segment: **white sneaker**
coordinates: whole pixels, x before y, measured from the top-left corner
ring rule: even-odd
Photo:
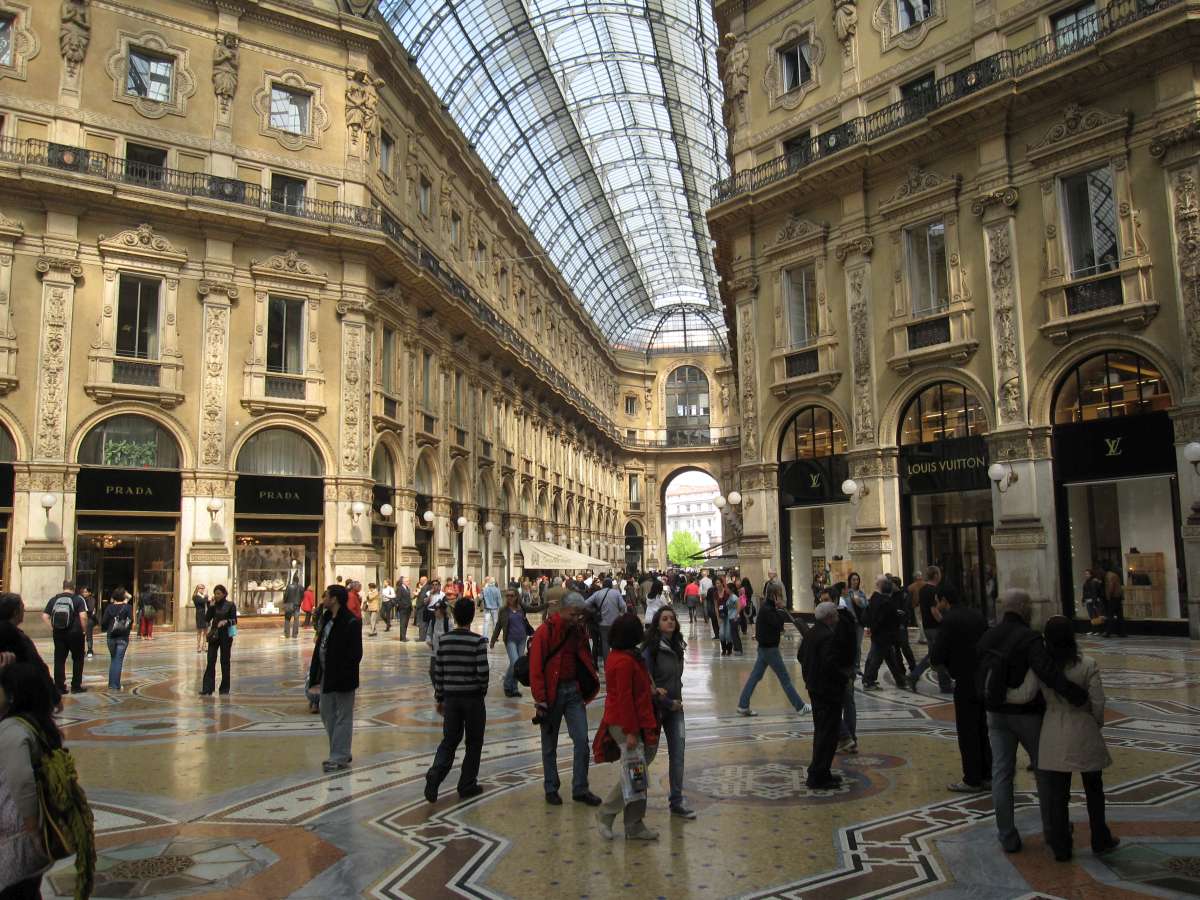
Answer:
[[[804,706],[794,711],[798,717],[803,717],[809,715],[811,711],[811,707],[807,705],[802,705]]]
[[[597,817],[598,827],[601,837],[607,840],[611,840],[615,837],[612,828],[616,816],[609,816],[602,813],[597,813]]]
[[[748,717],[754,717],[758,715],[756,712],[751,709],[747,708],[742,708],[738,707],[736,711],[739,716]]]

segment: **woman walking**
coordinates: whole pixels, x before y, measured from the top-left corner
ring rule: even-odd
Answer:
[[[504,675],[503,686],[506,697],[515,698],[521,697],[514,674],[514,668],[518,659],[525,655],[528,638],[532,636],[533,630],[528,620],[526,610],[522,607],[520,596],[516,590],[510,588],[505,593],[505,606],[500,609],[495,628],[490,639],[490,647],[494,647],[498,637],[503,638],[509,661],[509,665]]]
[[[117,587],[111,592],[109,604],[105,608],[101,622],[101,631],[106,634],[110,660],[108,679],[108,686],[110,690],[120,691],[124,659],[132,631],[134,614],[128,595],[123,588]]]
[[[1100,671],[1095,659],[1080,654],[1071,621],[1064,616],[1053,616],[1046,622],[1044,634],[1047,651],[1068,680],[1088,690],[1089,704],[1075,708],[1044,682],[1040,687],[1047,706],[1038,743],[1037,766],[1046,774],[1051,796],[1044,798],[1049,826],[1048,842],[1058,862],[1072,859],[1072,832],[1068,809],[1073,771],[1080,773],[1085,793],[1093,854],[1103,854],[1117,847],[1119,842],[1107,826],[1102,772],[1112,761],[1102,734],[1105,699]]]
[[[152,585],[147,585],[140,593],[138,599],[139,627],[139,637],[148,640],[153,640],[153,627],[155,623],[156,611],[156,601]]]
[[[302,599],[300,608],[304,615],[303,626],[306,628],[313,627],[313,614],[316,607],[316,601],[315,592],[312,584],[307,584]]]
[[[204,584],[197,584],[192,595],[192,602],[194,609],[194,625],[196,636],[196,650],[198,654],[204,652],[205,639],[207,628],[207,610],[210,600]]]
[[[643,657],[654,687],[654,707],[666,738],[669,757],[669,806],[671,814],[683,819],[694,819],[697,815],[683,803],[683,786],[685,751],[685,723],[682,699],[682,677],[686,644],[681,636],[680,625],[674,609],[663,607],[656,613],[647,631],[643,644]]]
[[[233,638],[236,633],[237,609],[229,599],[227,589],[222,585],[216,585],[212,593],[212,601],[207,612],[207,663],[202,682],[201,696],[210,696],[214,693],[216,663],[219,655],[221,667],[221,680],[218,694],[228,696],[230,689],[230,660]]]
[[[689,576],[688,581],[683,590],[683,596],[684,602],[687,607],[689,616],[689,624],[694,625],[696,621],[696,611],[702,600],[700,596],[700,589],[695,576]]]
[[[653,707],[653,686],[646,668],[637,651],[644,630],[636,613],[628,612],[615,619],[610,632],[610,652],[605,663],[605,681],[607,688],[604,712],[593,746],[594,758],[597,762],[620,760],[623,767],[630,757],[642,752],[647,770],[654,757],[658,742],[658,726]],[[643,821],[647,804],[645,796],[626,802],[623,777],[618,779],[598,811],[599,830],[603,838],[612,839],[615,819],[623,811],[625,840],[653,841],[658,839],[658,832],[647,828]],[[649,784],[648,773],[644,780]]]

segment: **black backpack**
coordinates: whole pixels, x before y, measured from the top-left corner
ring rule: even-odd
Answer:
[[[109,636],[115,638],[127,637],[131,631],[132,625],[132,609],[127,609],[123,614],[115,615],[110,625]]]
[[[530,687],[530,650],[533,638],[531,637],[527,643],[526,652],[514,664],[514,677],[522,686]],[[565,644],[570,635],[565,635],[562,641],[548,654],[543,658],[543,672],[551,658],[559,652]]]
[[[68,630],[75,615],[74,596],[67,594],[62,594],[55,598],[50,615],[52,628],[56,631],[63,631]]]
[[[1012,674],[1010,662],[1012,654],[1027,640],[1036,639],[1037,635],[1033,632],[1024,633],[1018,632],[1002,644],[984,649],[979,652],[979,660],[976,672],[976,694],[983,701],[986,708],[994,709],[1005,705],[1008,687],[1017,685],[1009,684]]]

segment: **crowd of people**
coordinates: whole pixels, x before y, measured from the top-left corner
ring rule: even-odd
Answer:
[[[1059,861],[1073,857],[1073,830],[1067,813],[1073,772],[1082,775],[1093,853],[1107,853],[1120,843],[1106,823],[1102,770],[1112,763],[1102,733],[1105,697],[1097,661],[1081,653],[1070,618],[1051,616],[1040,633],[1032,628],[1029,594],[1014,588],[999,596],[997,622],[964,602],[933,565],[907,584],[881,573],[869,595],[858,572],[839,583],[820,586],[811,616],[793,613],[783,584],[773,571],[760,592],[736,573],[682,572],[537,577],[507,584],[438,578],[368,584],[339,578],[320,593],[294,579],[285,591],[283,640],[298,638],[301,621],[314,640],[304,689],[311,711],[320,714],[330,747],[323,771],[338,772],[351,766],[354,711],[364,639],[395,628],[406,642],[411,622],[428,648],[432,701],[443,723],[443,736],[426,775],[424,797],[435,804],[461,743],[466,745],[456,789],[460,800],[478,796],[490,680],[489,650],[502,640],[508,662],[501,682],[506,698],[522,698],[527,686],[540,736],[545,802],[563,805],[557,751],[564,722],[572,750],[570,799],[594,809],[600,837],[652,842],[660,835],[645,821],[651,792],[648,774],[666,740],[669,814],[684,821],[697,818],[686,801],[684,668],[687,661],[684,612],[693,642],[711,633],[717,662],[740,653],[753,628],[756,658],[732,712],[753,718],[752,695],[769,669],[798,716],[812,715],[812,747],[806,784],[813,791],[837,790],[836,755],[858,752],[856,693],[884,690],[878,674],[885,665],[896,690],[918,692],[931,671],[940,692],[952,697],[962,773],[946,790],[992,795],[999,844],[1010,854],[1023,848],[1014,816],[1013,785],[1020,746],[1032,762],[1046,844]],[[82,669],[97,625],[106,637],[110,656],[108,687],[120,691],[124,654],[146,617],[122,588],[98,611],[89,591],[66,580],[41,611],[54,645],[51,669],[21,627],[26,608],[18,594],[0,596],[0,897],[35,897],[51,856],[38,842],[37,776],[44,756],[64,750],[54,719],[68,693],[82,692]],[[200,695],[227,694],[238,612],[225,587],[198,585],[193,594],[198,653],[207,653]],[[591,765],[617,762],[620,775],[605,798],[591,791]],[[801,696],[781,647],[787,629],[797,631]],[[586,709],[603,690],[604,711],[596,733],[590,736]],[[926,651],[918,662],[908,636],[914,624]]]

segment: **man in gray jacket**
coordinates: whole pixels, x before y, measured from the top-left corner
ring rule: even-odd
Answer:
[[[592,593],[586,601],[588,607],[596,612],[599,624],[600,650],[597,664],[602,668],[609,649],[609,636],[613,622],[626,611],[626,604],[620,591],[614,587],[612,579],[605,579],[602,588]]]

